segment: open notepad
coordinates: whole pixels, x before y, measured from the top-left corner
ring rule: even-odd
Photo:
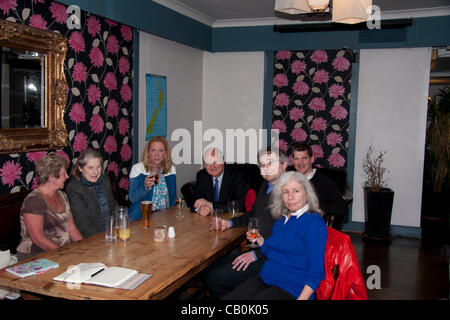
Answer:
[[[80,284],[90,284],[115,288],[129,289],[133,289],[151,276],[149,275],[139,274],[136,270],[119,267],[108,267],[101,263],[81,263],[74,266],[70,266],[67,271],[52,279],[54,280]],[[126,282],[129,286],[123,286]]]

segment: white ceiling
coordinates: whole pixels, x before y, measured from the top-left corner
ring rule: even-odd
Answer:
[[[294,21],[280,18],[280,15],[275,13],[274,8],[275,0],[152,0],[171,9],[211,26],[252,25],[258,24],[289,23],[299,23],[299,20]],[[373,0],[373,4],[379,6],[381,10],[382,18],[398,18],[427,16],[446,15],[450,14],[450,0]]]

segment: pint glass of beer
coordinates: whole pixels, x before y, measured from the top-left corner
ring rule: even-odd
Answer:
[[[141,216],[142,214],[141,225],[142,227],[146,228],[150,227],[151,223],[152,203],[151,201],[142,201],[141,204]]]

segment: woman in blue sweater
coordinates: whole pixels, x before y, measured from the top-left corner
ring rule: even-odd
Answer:
[[[167,141],[162,137],[157,136],[149,140],[144,150],[142,162],[133,165],[130,174],[130,182],[129,199],[132,203],[129,209],[130,221],[141,219],[140,203],[145,200],[152,201],[153,211],[175,206],[176,194],[176,170],[172,163],[170,150]],[[154,170],[159,174],[159,178],[157,184],[154,176],[149,174]]]
[[[313,299],[315,291],[325,276],[324,267],[324,257],[327,234],[327,227],[323,220],[317,197],[311,184],[301,173],[290,171],[280,176],[271,195],[272,199],[271,214],[277,220],[273,227],[272,235],[265,240],[259,235],[257,241],[262,253],[266,256],[266,261],[259,275],[248,280],[225,297],[226,300],[249,299],[263,300],[268,299],[297,299],[302,300]],[[250,232],[246,236],[250,240]]]

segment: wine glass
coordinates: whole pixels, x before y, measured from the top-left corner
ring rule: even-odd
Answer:
[[[176,205],[178,210],[177,211],[176,217],[179,218],[185,217],[184,216],[183,212],[182,214],[182,209],[185,208],[186,204],[184,199],[182,198],[177,198],[176,201]]]
[[[257,248],[258,246],[257,242],[256,244],[256,239],[259,235],[259,219],[256,217],[252,217],[249,219],[248,230],[250,232],[252,240],[250,240],[249,248]]]
[[[154,185],[158,185],[159,181],[159,169],[155,167],[151,167],[150,170],[150,175],[153,179],[154,177]]]

